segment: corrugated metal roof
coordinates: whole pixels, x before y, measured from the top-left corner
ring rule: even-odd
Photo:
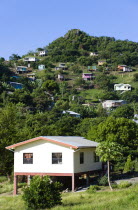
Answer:
[[[83,137],[77,136],[42,136],[44,137],[48,139],[49,139],[60,142],[62,143],[71,145],[79,148],[91,147],[95,147],[99,144],[96,142],[88,140]]]
[[[71,111],[67,110],[62,112],[64,113],[62,114],[68,113],[74,115],[72,114],[76,115],[80,115],[81,114]]]
[[[70,147],[75,149],[82,148],[86,148],[97,147],[98,143],[93,141],[88,140],[83,137],[77,136],[40,136],[38,137],[24,141],[11,145],[6,147],[6,149],[15,149],[16,147],[36,141],[43,140],[64,146]]]

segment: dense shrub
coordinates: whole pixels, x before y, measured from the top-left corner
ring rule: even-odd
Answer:
[[[100,190],[100,187],[96,185],[91,185],[87,191],[89,193],[93,193],[97,191],[98,190]]]
[[[122,181],[118,184],[118,188],[127,188],[131,186],[133,184],[127,181]]]
[[[28,184],[26,183],[18,183],[18,187],[21,188],[26,186]]]
[[[130,154],[127,158],[127,160],[124,167],[124,172],[123,170],[124,173],[131,172],[134,168],[134,164],[132,160],[131,161],[131,156]]]
[[[0,185],[0,194],[9,192],[13,191],[13,184],[12,184],[8,182],[4,182],[6,183]]]
[[[101,177],[101,179],[100,177],[98,181],[99,185],[105,186],[108,185],[108,177],[105,175]]]
[[[134,162],[134,171],[138,172],[138,161],[136,159]]]
[[[7,181],[7,177],[5,176],[0,176],[0,183],[3,182]]]
[[[43,177],[35,176],[31,181],[30,186],[24,188],[23,200],[24,200],[28,208],[33,209],[39,209],[50,208],[56,205],[60,205],[62,203],[61,200],[61,194],[60,192],[61,184],[57,182],[51,182],[49,177],[47,176]]]
[[[117,189],[118,187],[119,186],[115,183],[114,183],[111,185],[113,189]]]

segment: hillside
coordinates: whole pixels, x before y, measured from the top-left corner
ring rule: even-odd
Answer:
[[[67,32],[64,37],[60,37],[45,47],[36,49],[36,52],[30,52],[21,57],[16,54],[10,55],[10,61],[5,61],[2,57],[0,60],[0,125],[1,129],[0,134],[0,153],[6,156],[5,162],[0,161],[1,174],[10,173],[12,172],[13,157],[5,150],[5,146],[24,140],[38,136],[69,135],[77,135],[92,139],[94,128],[111,117],[116,118],[124,117],[127,123],[135,124],[132,120],[129,123],[129,119],[133,119],[134,115],[138,113],[138,43],[126,40],[125,41],[117,40],[112,37],[97,37],[91,36],[78,29],[74,29]],[[135,147],[131,147],[127,141],[129,150],[124,155],[122,161],[118,160],[115,164],[119,164],[118,170],[123,170],[124,165],[128,155],[131,154],[133,162],[136,157]],[[103,107],[102,102],[106,100],[121,100],[125,101],[125,105],[119,105],[108,110]],[[131,89],[127,91],[114,91],[114,84],[122,83],[130,85]],[[70,110],[78,113],[82,116],[78,119],[68,114],[64,115],[63,110]],[[40,56],[41,50],[46,52],[45,56]],[[134,129],[136,133],[130,139],[137,135],[137,129]],[[24,60],[29,58],[34,59],[33,61]],[[17,72],[18,66],[21,71]],[[103,60],[103,64],[98,62]],[[138,125],[132,125],[135,127]]]
[[[75,61],[79,62],[83,65],[92,65],[92,64],[97,62],[98,59],[106,59],[107,64],[124,64],[134,66],[138,64],[138,43],[126,40],[122,41],[123,40],[117,40],[113,37],[97,37],[91,36],[82,31],[78,29],[74,29],[67,32],[64,37],[61,37],[54,41],[48,46],[47,45],[48,54],[52,57],[52,61],[65,62],[75,62]],[[98,57],[96,56],[90,57],[90,52],[94,52],[98,53]]]

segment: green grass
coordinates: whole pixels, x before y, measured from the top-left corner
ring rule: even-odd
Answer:
[[[8,180],[6,176],[0,176],[0,183],[4,182]]]
[[[62,198],[63,204],[60,206],[55,206],[57,207],[50,209],[53,210],[127,210],[137,210],[138,208],[138,195],[137,197],[138,191],[138,185],[136,185],[126,189],[116,190],[112,192],[108,190],[110,188],[105,188],[105,191],[100,191],[91,194],[86,192],[68,193],[62,194]],[[20,210],[25,210],[26,208],[21,196],[21,195],[17,196],[0,196],[0,209],[5,210],[15,210],[20,208]]]
[[[8,182],[3,182],[5,183],[0,184],[0,194],[10,192],[13,190],[13,184]]]
[[[1,197],[0,195],[0,209],[3,210],[18,210],[18,209],[22,210],[26,210],[24,203],[21,196],[3,196]]]
[[[133,210],[138,209],[138,198],[137,194],[138,190],[138,186],[136,186],[128,189],[111,192],[98,192],[90,194],[86,193],[88,192],[80,193],[73,193],[75,194],[70,193],[63,196],[63,204],[64,205],[53,208],[51,209],[53,210],[70,210],[68,209],[75,210],[108,210],[124,210],[122,209]]]
[[[117,77],[118,78],[114,80],[114,83],[123,83],[132,85],[133,88],[137,88],[138,86],[138,82],[134,82],[133,79],[133,75],[136,73],[138,73],[138,71],[133,71],[135,72],[121,73],[117,72],[113,72],[111,73]]]
[[[91,89],[87,90],[82,90],[84,91],[80,93],[80,96],[84,97],[86,100],[89,99],[96,101],[94,100],[98,101],[98,98],[99,100],[102,94],[103,94],[103,90],[99,89]]]

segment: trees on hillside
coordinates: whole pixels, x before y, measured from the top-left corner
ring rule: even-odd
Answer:
[[[112,187],[110,181],[110,161],[114,160],[120,156],[122,155],[122,149],[121,145],[115,142],[109,142],[105,140],[106,141],[102,142],[97,146],[96,151],[97,155],[100,156],[100,160],[104,162],[107,162],[108,170],[108,181],[110,189],[112,190]]]
[[[100,73],[99,76],[98,74],[94,81],[95,86],[99,88],[100,89],[106,90],[106,91],[111,89],[112,88],[112,84],[110,78],[111,77],[109,77],[105,74],[104,73]]]
[[[131,119],[134,117],[134,108],[132,106],[128,105],[123,105],[119,107],[114,110],[111,114],[113,117],[122,117],[126,118]]]
[[[14,61],[16,61],[22,58],[17,54],[12,54],[9,58],[9,60]]]
[[[87,138],[101,143],[105,142],[109,143],[114,142],[122,146],[123,150],[123,155],[125,159],[123,160],[115,160],[118,161],[125,161],[125,160],[129,154],[131,155],[134,160],[137,156],[138,137],[138,127],[136,123],[129,119],[123,118],[119,118],[109,117],[104,121],[102,122],[98,125],[91,126],[90,130],[88,132]]]

